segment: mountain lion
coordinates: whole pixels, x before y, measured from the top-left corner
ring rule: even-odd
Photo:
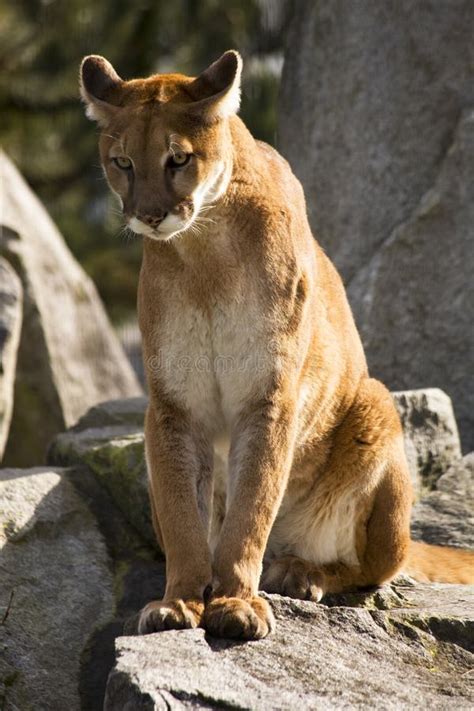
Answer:
[[[399,420],[388,390],[369,376],[364,354],[339,275],[310,232],[302,188],[287,163],[272,147],[254,139],[238,116],[242,62],[238,53],[230,50],[195,79],[175,73],[128,81],[122,80],[108,61],[98,55],[84,58],[81,69],[81,89],[88,115],[101,126],[100,153],[108,183],[121,200],[124,217],[131,229],[145,238],[138,297],[138,309],[150,398],[145,428],[151,506],[157,538],[166,556],[167,585],[164,600],[150,602],[140,613],[139,629],[142,633],[201,625],[213,635],[245,639],[263,638],[275,627],[269,603],[257,594],[260,589],[318,602],[324,594],[384,583],[404,569],[421,580],[474,582],[471,553],[410,542],[409,528],[412,494]],[[214,446],[227,447],[227,477],[213,475]]]

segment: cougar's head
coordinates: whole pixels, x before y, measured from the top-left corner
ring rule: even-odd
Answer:
[[[236,51],[228,51],[196,78],[175,74],[163,74],[130,81],[122,80],[107,59],[94,55],[85,57],[81,65],[80,80],[82,98],[86,104],[88,117],[98,122],[102,130],[99,143],[102,164],[111,189],[119,196],[126,221],[133,231],[164,242],[191,227],[205,206],[212,204],[225,192],[230,176],[232,161],[228,118],[239,110],[241,59]]]

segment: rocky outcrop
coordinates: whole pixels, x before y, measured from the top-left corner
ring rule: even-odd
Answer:
[[[437,481],[436,489],[421,499],[414,507],[412,529],[413,537],[433,544],[448,545],[474,549],[474,453],[471,453],[455,464]]]
[[[323,3],[303,2],[293,4],[282,82],[279,127],[280,147],[304,185],[311,223],[318,239],[341,271],[364,342],[371,370],[394,390],[437,383],[454,399],[463,444],[468,450],[474,448],[474,391],[469,363],[474,360],[474,332],[471,325],[474,296],[473,264],[474,186],[474,83],[472,79],[474,5],[468,0],[441,3],[436,0],[350,3],[331,0]]]
[[[38,468],[28,470],[0,469],[0,707],[6,711],[75,711],[81,708],[79,683],[81,659],[93,632],[111,619],[114,609],[113,582],[107,550],[94,518],[75,490],[65,470]]]
[[[0,463],[3,456],[9,430],[13,406],[13,398],[15,374],[22,316],[22,290],[20,281],[13,270],[5,260],[0,258]]]
[[[403,426],[405,450],[411,474],[418,497],[435,487],[437,480],[462,456],[459,435],[451,400],[442,390],[435,388],[428,388],[393,393],[394,401]]]
[[[144,416],[147,402],[145,398],[133,398],[126,400],[106,402],[94,408],[81,419],[75,427],[57,437],[51,447],[48,458],[50,462],[67,466],[87,466],[102,484],[125,517],[149,543],[154,544],[156,540],[151,521],[148,494],[148,483],[144,452]]]
[[[21,280],[24,293],[23,323],[18,355],[13,414],[5,456],[5,464],[26,466],[43,462],[47,445],[54,435],[71,425],[95,403],[111,398],[138,395],[141,388],[109,322],[94,285],[71,255],[56,227],[13,165],[4,154],[0,152],[0,181],[3,189],[0,222],[0,254],[10,262]]]
[[[355,600],[334,607],[273,596],[269,597],[277,622],[276,632],[264,640],[245,644],[208,638],[202,630],[170,631],[143,637],[125,637],[117,641],[117,663],[109,678],[104,709],[110,711],[201,708],[212,709],[235,708],[260,710],[279,709],[354,708],[418,708],[451,709],[468,708],[474,697],[469,675],[474,638],[473,591],[459,587],[439,586],[434,595],[430,586],[400,586],[392,586],[391,595],[360,598],[353,607]],[[457,644],[450,642],[455,635]]]
[[[466,364],[474,361],[474,330],[472,326],[472,306],[474,299],[473,261],[474,218],[474,112],[464,114],[455,130],[450,146],[440,165],[438,177],[431,190],[424,195],[419,205],[407,220],[394,229],[367,265],[359,271],[350,284],[349,292],[374,372],[402,389],[409,383],[438,382],[454,400],[463,443],[471,449],[474,444],[474,393],[471,369]]]

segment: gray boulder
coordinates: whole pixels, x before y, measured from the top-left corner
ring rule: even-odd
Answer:
[[[304,185],[312,227],[319,240],[342,273],[362,336],[372,373],[396,390],[436,383],[454,399],[463,444],[468,450],[474,448],[474,388],[472,369],[466,365],[474,360],[474,332],[472,328],[474,209],[474,84],[472,80],[474,5],[468,0],[383,3],[329,1],[322,3],[304,1],[293,4],[282,80],[279,119],[280,147]]]
[[[137,395],[143,392],[113,330],[93,284],[72,256],[60,234],[43,207],[4,153],[0,153],[0,180],[3,190],[0,223],[0,254],[10,262],[21,279],[24,292],[23,325],[18,356],[14,411],[4,460],[6,465],[27,466],[43,462],[47,445],[54,435],[75,423],[86,410],[98,402],[112,398]]]
[[[455,464],[437,481],[435,490],[424,497],[415,505],[413,513],[412,532],[413,537],[434,544],[455,546],[474,549],[474,453],[471,453]]]
[[[80,688],[81,665],[84,661],[84,652],[94,632],[112,617],[114,609],[113,582],[106,545],[91,513],[74,489],[65,470],[38,468],[28,470],[0,469],[0,674],[0,707],[6,711],[75,711],[81,709]]]
[[[72,429],[56,437],[48,453],[48,461],[57,465],[87,467],[107,491],[124,516],[149,543],[155,544],[156,538],[152,527],[148,495],[148,480],[145,463],[143,421],[146,404],[145,398],[131,398],[133,399],[106,403],[93,409]]]
[[[125,637],[116,641],[117,661],[108,681],[104,711],[176,709],[196,708],[285,709],[402,708],[467,709],[474,701],[473,689],[469,677],[473,658],[474,620],[473,612],[474,590],[462,587],[438,586],[434,594],[431,586],[400,586],[392,586],[388,606],[380,595],[375,606],[373,597],[360,598],[358,607],[339,605],[334,607],[273,596],[269,597],[277,622],[276,633],[263,640],[245,644],[209,638],[202,630],[170,631],[142,637]]]
[[[8,435],[13,408],[13,397],[18,345],[19,344],[22,315],[22,290],[21,283],[13,270],[5,260],[0,257],[0,463],[2,459]]]
[[[457,425],[450,398],[437,387],[417,390],[397,392],[393,393],[394,401],[403,426],[405,451],[418,498],[435,487],[438,478],[462,457],[461,447]]]

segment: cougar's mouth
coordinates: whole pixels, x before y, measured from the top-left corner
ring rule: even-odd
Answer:
[[[137,234],[145,236],[158,241],[167,241],[190,227],[194,221],[195,218],[193,200],[188,199],[183,201],[170,211],[166,213],[162,219],[147,223],[135,216],[128,218],[128,224],[131,230]]]

